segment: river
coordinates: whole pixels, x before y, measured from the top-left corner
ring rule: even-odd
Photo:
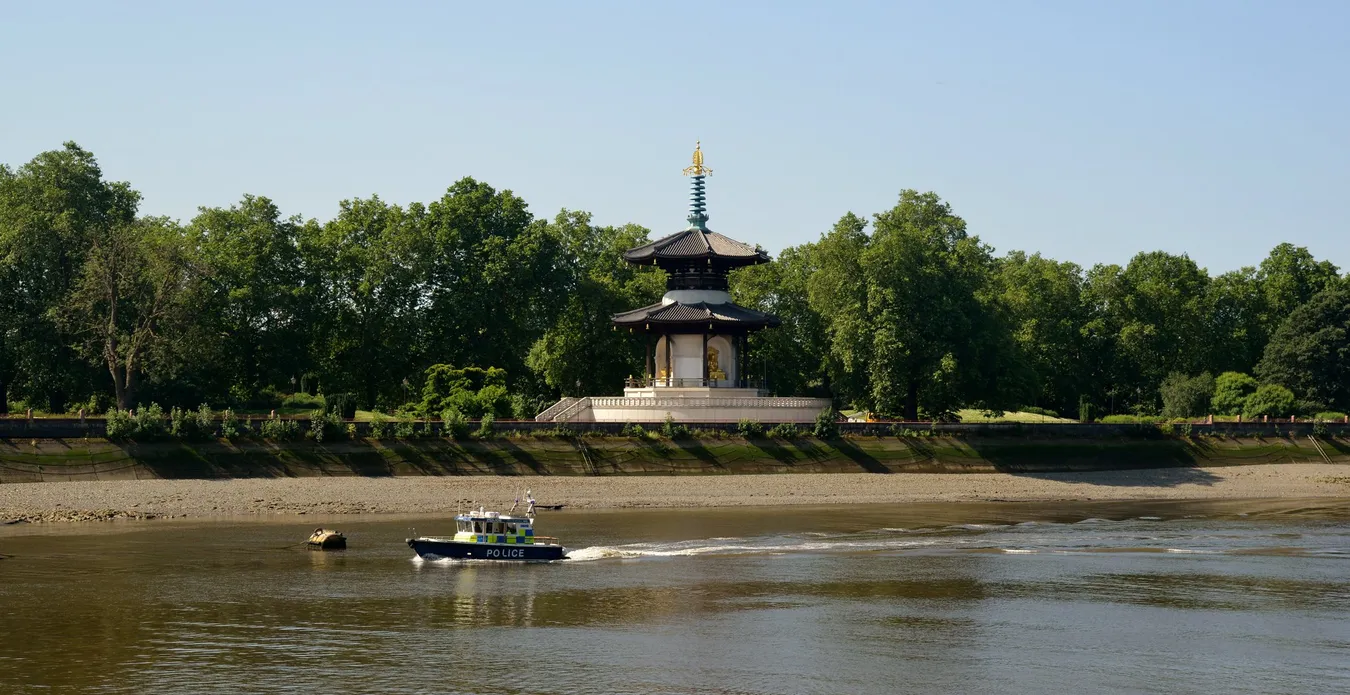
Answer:
[[[574,512],[543,512],[537,526],[575,549],[567,562],[530,565],[479,565],[418,562],[403,542],[411,528],[432,535],[452,528],[445,519],[394,517],[183,520],[0,526],[0,692],[9,693],[865,693],[1350,693],[1350,502],[963,504]],[[350,537],[346,552],[314,552],[292,546],[318,524],[337,526]]]

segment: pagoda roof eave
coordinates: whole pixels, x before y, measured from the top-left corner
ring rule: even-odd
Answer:
[[[763,250],[706,229],[689,228],[623,252],[625,260],[637,264],[651,264],[662,260],[681,261],[712,259],[732,265],[749,265],[770,262],[769,254]]]
[[[752,330],[780,326],[781,320],[776,316],[730,303],[712,304],[706,302],[684,303],[676,301],[671,303],[660,303],[613,315],[612,320],[616,326],[649,328],[653,326],[668,327],[697,327],[711,324],[714,328]]]

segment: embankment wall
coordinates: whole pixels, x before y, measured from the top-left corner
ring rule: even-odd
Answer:
[[[357,439],[320,443],[309,441],[278,443],[251,440],[199,442],[115,442],[95,437],[0,437],[0,483],[116,479],[340,476],[571,475],[641,475],[828,472],[1046,472],[1313,462],[1350,464],[1350,436],[1325,434],[1315,439],[1300,433],[1260,436],[1111,436],[1089,437],[1046,433],[1037,427],[1032,434],[951,433],[918,437],[848,435],[837,439],[725,438],[662,440],[615,437],[510,437],[465,441],[431,438],[400,441]]]

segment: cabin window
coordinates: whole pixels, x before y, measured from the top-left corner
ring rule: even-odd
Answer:
[[[474,533],[480,534],[484,533],[483,526],[483,522],[479,521],[473,521],[474,529]]]
[[[509,535],[517,535],[517,528],[516,524],[512,523],[508,523],[506,526],[506,533]]]
[[[457,520],[457,532],[463,532],[467,531],[467,522],[461,520]]]

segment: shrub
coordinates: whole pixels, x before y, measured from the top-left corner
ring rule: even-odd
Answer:
[[[322,442],[328,440],[342,439],[347,433],[346,425],[340,413],[334,410],[325,409],[315,413],[311,416],[309,430],[316,442]]]
[[[106,437],[111,440],[121,440],[131,438],[135,432],[135,424],[128,412],[115,408],[110,408],[105,415]]]
[[[136,410],[133,416],[134,424],[134,438],[147,441],[164,438],[167,433],[165,426],[165,417],[161,407],[156,402]]]
[[[239,420],[232,410],[227,408],[221,414],[220,426],[222,436],[228,439],[233,439],[240,435],[241,429],[247,429],[246,426],[242,428]]]
[[[101,393],[91,394],[89,398],[81,402],[72,402],[66,407],[67,414],[77,415],[82,409],[87,417],[106,410],[109,405],[107,396]],[[26,405],[22,408],[17,408],[22,403],[11,403],[11,412],[21,412],[26,409]]]
[[[250,393],[241,387],[235,386],[230,389],[230,400],[234,406],[250,410],[272,410],[282,406],[284,398],[275,388],[269,386],[256,393]]]
[[[491,412],[485,413],[480,420],[480,424],[476,434],[480,439],[491,439],[495,433],[494,425],[495,419]]]
[[[215,414],[207,403],[202,403],[197,410],[192,415],[191,420],[197,436],[203,439],[213,439],[216,433],[216,421]]]
[[[320,395],[312,395],[302,392],[289,395],[284,398],[281,403],[281,407],[286,408],[305,410],[315,410],[324,408],[326,404],[324,396]]]
[[[191,438],[188,435],[190,426],[187,423],[186,417],[183,410],[177,407],[173,407],[170,412],[170,426],[169,433],[172,438],[185,439]]]
[[[829,409],[822,412],[817,416],[812,433],[817,439],[834,439],[838,437],[839,431],[837,420],[837,416],[833,409]]]
[[[381,413],[377,412],[372,415],[370,422],[370,438],[377,440],[388,438],[391,430],[388,418]]]
[[[199,441],[214,438],[216,427],[214,413],[207,404],[202,404],[197,411],[186,411],[177,407],[171,409],[169,419],[170,423],[168,433],[172,438],[191,441]]]
[[[533,399],[528,398],[521,394],[515,394],[510,397],[510,409],[512,418],[518,420],[532,420],[540,411],[537,402]]]
[[[1028,406],[1021,408],[1022,412],[1039,415],[1052,418],[1060,418],[1059,414],[1053,410],[1032,406]]]
[[[668,413],[663,423],[661,433],[663,437],[674,440],[675,439],[687,438],[690,434],[688,428],[682,424],[675,423],[672,416]]]
[[[761,438],[764,434],[764,428],[761,422],[745,419],[740,419],[736,425],[735,432],[739,435],[745,438]]]
[[[1320,412],[1315,415],[1315,420],[1321,422],[1344,422],[1346,415],[1345,413],[1330,411],[1326,411],[1324,412]]]
[[[394,427],[394,437],[397,439],[412,439],[415,435],[415,421],[409,414],[400,414]]]
[[[1103,417],[1100,421],[1105,424],[1155,424],[1159,419],[1151,416],[1137,415],[1116,414]]]
[[[1282,386],[1274,384],[1268,384],[1258,387],[1244,402],[1242,413],[1245,419],[1255,419],[1262,416],[1279,417],[1286,417],[1292,413],[1295,402],[1294,394],[1288,389]]]
[[[638,439],[642,439],[646,437],[647,434],[644,428],[638,424],[627,423],[620,429],[621,436],[630,437]]]
[[[441,419],[443,424],[445,436],[454,439],[461,439],[466,438],[469,434],[469,429],[468,422],[464,415],[456,408],[451,407],[445,409],[441,414]]]
[[[1215,381],[1215,387],[1211,402],[1211,406],[1214,413],[1224,415],[1236,415],[1242,412],[1246,400],[1258,387],[1257,380],[1246,374],[1232,371],[1222,373]]]
[[[779,423],[769,430],[769,436],[782,439],[794,439],[800,436],[800,432],[794,423]]]
[[[1216,390],[1216,380],[1207,372],[1194,377],[1189,377],[1179,372],[1172,372],[1163,380],[1159,390],[1163,403],[1162,415],[1166,418],[1183,418],[1203,415],[1210,405]]]
[[[355,419],[358,402],[356,394],[352,393],[336,393],[324,396],[325,407],[330,411],[337,413],[342,419]]]
[[[278,416],[272,416],[262,422],[260,429],[260,434],[265,440],[280,441],[288,441],[300,438],[301,432],[298,422],[290,419],[284,419]]]

